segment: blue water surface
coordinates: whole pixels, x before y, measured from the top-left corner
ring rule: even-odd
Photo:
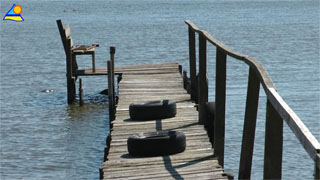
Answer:
[[[108,106],[107,97],[99,94],[107,85],[107,77],[87,77],[83,79],[85,98],[85,106],[79,107],[77,103],[68,107],[66,97],[65,56],[55,19],[62,19],[63,24],[70,24],[73,39],[76,44],[100,44],[96,51],[96,66],[106,66],[106,62],[109,58],[109,46],[116,46],[116,65],[135,64],[145,64],[167,62],[178,62],[188,69],[188,32],[184,20],[188,19],[195,23],[199,28],[204,29],[234,50],[256,58],[267,69],[281,96],[298,115],[319,141],[320,139],[320,58],[319,50],[320,8],[319,1],[298,1],[290,0],[282,1],[244,0],[141,0],[137,1],[127,0],[98,0],[94,1],[74,0],[45,0],[41,1],[31,0],[27,1],[17,0],[15,4],[21,5],[24,22],[0,21],[1,48],[0,103],[1,108],[0,135],[0,179],[98,179],[99,175],[98,169],[102,163],[106,137],[109,132],[108,121]],[[247,82],[248,68],[244,63],[228,58],[225,169],[237,176],[239,164]],[[313,179],[314,164],[286,124],[284,130],[283,179]],[[263,179],[263,163],[266,97],[261,89],[252,172],[252,179]],[[208,66],[210,90],[210,100],[214,100],[215,58],[215,47],[208,44]],[[4,16],[12,6],[12,1],[1,0],[1,14]],[[90,56],[78,58],[81,68],[90,66]],[[51,88],[54,92],[47,93],[42,91]]]

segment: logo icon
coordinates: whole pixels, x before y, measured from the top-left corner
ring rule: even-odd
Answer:
[[[23,8],[19,5],[12,4],[14,5],[11,8],[6,14],[3,19],[3,20],[7,20],[19,22],[24,21],[24,20],[21,15],[22,9]]]

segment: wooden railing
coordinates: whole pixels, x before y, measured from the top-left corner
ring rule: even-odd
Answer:
[[[320,144],[292,109],[287,104],[277,92],[267,72],[261,64],[252,57],[246,56],[233,51],[210,35],[207,31],[201,30],[188,20],[184,21],[188,25],[189,41],[190,78],[188,81],[190,89],[191,98],[198,102],[199,118],[199,124],[207,125],[214,124],[207,128],[213,128],[213,133],[209,134],[213,140],[214,153],[218,158],[219,162],[223,167],[224,163],[225,129],[226,83],[226,68],[227,56],[230,56],[245,63],[249,66],[249,72],[247,93],[242,143],[239,172],[238,179],[250,179],[256,124],[260,85],[261,84],[267,97],[265,140],[264,167],[263,179],[281,179],[282,163],[283,131],[283,119],[298,139],[310,157],[315,163],[315,179],[319,179],[320,155]],[[207,70],[206,58],[207,50],[207,41],[216,47],[216,71],[215,94],[215,107],[214,118],[209,119],[207,106],[208,102]],[[198,33],[199,45],[199,76],[197,81],[196,72],[196,57],[195,34]]]

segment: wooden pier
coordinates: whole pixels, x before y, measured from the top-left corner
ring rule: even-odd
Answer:
[[[122,73],[122,79],[119,84],[119,96],[117,108],[111,134],[112,139],[107,160],[102,166],[102,179],[228,179],[228,177],[213,155],[212,147],[207,134],[203,126],[198,124],[198,115],[195,103],[191,101],[190,96],[184,88],[181,74],[177,63],[172,63],[168,64],[148,65],[143,68],[152,70],[141,70],[141,66],[133,66],[131,73]],[[186,136],[187,146],[185,152],[174,155],[155,157],[133,157],[128,154],[127,147],[127,137],[135,133],[156,131],[158,130],[177,130],[183,132]],[[153,100],[160,100],[162,99],[168,99],[177,101],[177,113],[176,117],[151,121],[134,121],[129,118],[129,105],[134,102],[141,102]]]
[[[182,71],[182,67],[176,63],[114,67],[115,46],[110,48],[110,60],[107,67],[95,67],[94,51],[90,48],[88,54],[92,55],[92,68],[78,69],[75,55],[84,55],[74,50],[69,27],[63,29],[61,21],[57,20],[66,55],[68,103],[74,103],[76,91],[75,86],[78,76],[108,75],[109,114],[110,124],[110,133],[106,140],[106,146],[104,156],[104,162],[100,168],[100,179],[233,179],[233,175],[224,172],[225,125],[226,117],[226,102],[227,58],[231,57],[248,65],[248,82],[243,130],[238,179],[251,179],[252,164],[260,86],[262,87],[267,98],[264,158],[263,179],[282,179],[283,125],[286,122],[314,163],[314,179],[320,179],[320,144],[297,115],[280,96],[267,72],[261,64],[253,58],[233,51],[210,35],[207,31],[201,30],[191,22],[187,20],[189,40],[189,78],[186,70]],[[127,149],[127,138],[134,133],[158,131],[156,130],[177,130],[185,133],[187,146],[185,152],[174,155],[138,158],[129,155]],[[142,101],[168,99],[177,101],[177,113],[176,117],[151,121],[134,121],[129,118],[129,104]],[[207,75],[207,43],[216,47],[216,56],[215,102],[208,102],[209,91]],[[80,80],[79,96],[82,100],[82,89]],[[115,75],[119,75],[116,89]],[[196,39],[198,39],[198,48],[196,48]],[[198,49],[198,59],[196,55],[196,49]],[[114,90],[118,89],[118,96]]]

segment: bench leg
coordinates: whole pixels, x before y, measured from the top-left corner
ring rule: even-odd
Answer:
[[[95,72],[95,52],[93,52],[92,55],[92,71]]]

